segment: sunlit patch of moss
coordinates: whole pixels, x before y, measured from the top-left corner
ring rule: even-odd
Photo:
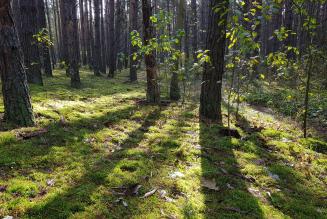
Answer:
[[[0,146],[9,146],[9,145],[14,143],[16,142],[16,138],[14,134],[11,132],[1,132],[0,135]]]
[[[261,131],[264,136],[273,138],[277,139],[288,138],[292,138],[292,135],[289,134],[283,131],[277,130],[271,128],[267,128]]]
[[[34,183],[28,180],[20,179],[13,179],[8,182],[8,192],[12,194],[12,196],[16,196],[27,197],[32,198],[36,196],[39,190],[37,185]]]
[[[320,153],[326,153],[327,151],[327,143],[317,139],[312,138],[308,138],[306,139],[300,139],[300,143],[306,148],[313,150]]]
[[[124,70],[117,75],[117,79],[108,80],[94,76],[88,69],[82,69],[81,74],[83,86],[80,90],[72,89],[63,70],[55,70],[54,78],[46,78],[44,87],[31,85],[33,104],[36,113],[37,127],[0,133],[0,159],[1,169],[0,186],[7,186],[4,192],[0,192],[0,215],[16,215],[23,218],[192,218],[305,218],[312,215],[317,218],[322,218],[326,209],[324,204],[326,161],[324,153],[315,153],[307,142],[298,143],[295,133],[289,129],[288,125],[271,116],[254,111],[247,113],[248,108],[242,107],[249,121],[259,127],[265,126],[264,131],[250,133],[239,128],[242,139],[219,136],[221,126],[200,124],[198,116],[198,105],[193,103],[172,103],[167,107],[158,107],[143,104],[140,100],[145,98],[144,82],[130,84],[122,83],[128,77],[128,70]],[[14,180],[23,180],[25,185],[36,186],[36,197],[25,195],[15,196],[9,190],[8,183]],[[40,128],[48,128],[48,133],[25,140],[17,140],[15,134],[24,131],[34,131]],[[113,188],[127,188],[133,185],[141,185],[138,195],[122,195]],[[212,190],[202,185],[202,178],[215,181],[219,191]],[[140,198],[146,193],[156,188],[157,192],[146,198]],[[263,197],[247,191],[254,186]],[[170,175],[179,171],[184,175],[174,178]],[[170,199],[161,196],[159,190],[164,190]],[[123,198],[128,205],[126,208],[119,199]],[[49,186],[49,180],[53,180],[54,184]],[[276,121],[281,128],[275,128]]]

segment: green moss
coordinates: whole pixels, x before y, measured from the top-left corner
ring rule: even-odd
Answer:
[[[9,193],[10,193],[14,196],[31,197],[35,197],[39,190],[36,184],[30,181],[21,179],[14,179],[8,182],[9,185],[8,188],[7,187]]]
[[[45,87],[31,85],[33,104],[36,115],[37,127],[0,132],[0,216],[13,215],[23,218],[192,218],[324,218],[326,207],[324,200],[325,189],[326,154],[313,151],[321,151],[325,142],[318,139],[298,140],[294,134],[299,131],[290,129],[285,122],[278,121],[274,117],[259,113],[244,107],[244,114],[250,125],[264,122],[265,129],[261,132],[249,133],[238,128],[242,135],[241,139],[220,136],[221,126],[215,125],[208,126],[198,122],[198,104],[187,102],[183,105],[174,102],[167,107],[158,107],[144,104],[138,100],[145,98],[144,81],[133,84],[122,83],[128,77],[128,70],[124,70],[116,79],[108,80],[96,77],[88,69],[81,69],[82,89],[71,89],[63,70],[54,70],[54,78],[45,78]],[[28,139],[20,140],[15,137],[17,133],[34,131],[41,128],[47,128],[47,133]],[[203,179],[215,181],[219,191],[212,190],[203,184]],[[137,185],[141,185],[138,195],[134,195],[128,190]],[[146,198],[141,197],[156,188],[157,192]],[[173,178],[170,173],[182,172],[183,176]],[[161,190],[166,191],[166,198],[159,195]],[[121,196],[128,206],[124,206],[121,201],[117,201]],[[272,174],[278,175],[279,179],[273,179]],[[257,193],[248,190],[254,187]],[[273,126],[277,121],[280,128]]]
[[[327,151],[327,143],[317,139],[312,138],[309,138],[305,139],[301,139],[300,143],[305,147],[320,153],[326,153]]]

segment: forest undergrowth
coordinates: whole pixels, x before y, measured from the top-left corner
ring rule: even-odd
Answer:
[[[144,80],[137,83],[126,83],[127,71],[121,72],[116,79],[106,79],[94,76],[84,68],[80,74],[83,82],[81,89],[71,89],[63,70],[55,70],[53,78],[46,78],[44,87],[31,84],[31,95],[37,123],[36,127],[15,129],[6,125],[0,135],[0,217],[8,215],[21,218],[327,218],[327,142],[314,136],[304,139],[300,128],[288,119],[276,115],[267,108],[254,108],[249,105],[242,105],[238,122],[232,117],[232,126],[241,136],[228,137],[221,126],[199,123],[198,104],[187,100],[184,104],[166,102],[161,106],[148,105],[144,100]],[[224,109],[224,125],[227,121],[225,108]]]

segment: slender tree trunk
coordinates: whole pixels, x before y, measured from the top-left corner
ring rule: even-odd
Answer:
[[[174,72],[173,70],[170,86],[170,99],[175,101],[179,100],[181,96],[180,93],[179,82],[178,73],[179,69],[180,59],[177,59],[176,64],[175,62]],[[177,35],[179,31],[183,31],[184,27],[185,9],[185,0],[179,0],[178,5],[177,24],[176,33]],[[177,46],[180,51],[182,51],[182,40],[181,38],[178,46]]]
[[[60,17],[59,13],[58,0],[52,0],[53,5],[54,9],[54,19],[55,29],[56,37],[57,47],[58,61],[61,61],[63,58],[62,50],[62,46],[61,35],[62,37],[61,30],[61,26]]]
[[[100,0],[100,19],[101,39],[101,59],[100,72],[104,74],[106,74],[106,46],[105,29],[103,11],[103,2],[104,1]]]
[[[198,29],[197,8],[197,4],[196,0],[192,0],[191,2],[192,14],[191,21],[192,19],[192,49],[194,61],[196,62],[197,58],[197,53],[196,55],[198,44]]]
[[[90,62],[90,66],[93,70],[96,55],[95,53],[95,49],[94,34],[93,21],[92,4],[92,0],[89,0],[89,19],[89,37],[89,42],[91,50]]]
[[[24,62],[25,66],[27,69],[27,76],[28,82],[36,84],[43,85],[41,70],[41,66],[39,53],[38,46],[35,39],[33,37],[37,32],[37,10],[36,5],[34,0],[25,0],[20,2],[21,19],[22,37],[21,41],[23,46]]]
[[[138,0],[130,0],[130,19],[129,17],[130,23],[130,32],[134,31],[138,31],[137,30],[138,23],[137,25],[138,17]],[[132,45],[130,45],[130,81],[136,81],[137,79],[137,60],[133,58],[133,54],[137,52],[137,47]]]
[[[52,77],[52,67],[50,53],[49,47],[43,42],[42,41],[41,50],[41,54],[43,58],[43,66],[45,75],[49,77]],[[37,2],[38,18],[39,28],[39,32],[45,29],[46,29],[46,30],[49,35],[49,29],[47,29],[47,24],[46,20],[45,9],[44,0],[36,0]]]
[[[154,51],[150,53],[145,55],[146,72],[147,78],[147,101],[151,103],[161,104],[160,103],[160,94],[158,80],[158,69],[156,61],[155,53]],[[147,0],[142,0],[143,21],[144,29],[144,41],[145,45],[148,45],[150,38],[151,40],[154,36],[153,27],[150,21],[150,17],[152,16],[152,12],[151,3]]]
[[[108,77],[113,78],[116,68],[116,61],[115,42],[115,7],[114,0],[109,0],[109,40],[108,38],[109,46],[109,72]]]
[[[100,4],[99,0],[94,0],[94,10],[95,28],[95,36],[94,47],[95,51],[94,56],[94,67],[93,65],[94,71],[94,75],[96,76],[100,76],[101,55],[101,50],[100,45],[101,41],[100,28]]]
[[[88,0],[85,0],[85,4],[84,2],[85,8],[85,37],[86,43],[85,41],[86,51],[86,63],[89,65],[91,65],[92,55],[91,51],[90,34],[90,28],[89,15]]]
[[[88,3],[83,0],[79,0],[80,24],[80,31],[81,47],[80,46],[82,59],[82,64],[85,65],[87,64],[87,55],[86,48],[85,29],[86,25],[85,23],[84,8],[84,4],[86,3]]]
[[[210,0],[209,11],[208,24],[208,28],[206,45],[206,49],[210,50],[209,54],[210,58],[210,62],[205,64],[201,88],[200,109],[200,117],[202,121],[209,122],[214,122],[220,124],[222,123],[221,105],[222,97],[222,78],[224,71],[224,57],[225,51],[226,33],[227,13],[229,2],[228,0]],[[217,8],[221,8],[218,11]]]
[[[77,7],[76,0],[65,0],[66,2],[66,6],[67,16],[64,16],[68,19],[65,23],[67,24],[68,47],[68,58],[70,69],[71,82],[71,86],[75,88],[79,88],[81,84],[80,82],[79,69],[79,53],[80,55],[79,46],[78,28],[77,13]]]
[[[63,59],[65,61],[66,67],[66,75],[67,77],[70,76],[70,69],[69,71],[70,66],[69,65],[68,43],[67,38],[68,40],[67,25],[68,18],[67,18],[69,11],[67,11],[68,9],[67,0],[60,0],[60,6],[61,24],[61,31],[62,35],[61,39],[62,43]]]
[[[52,27],[50,14],[48,2],[47,0],[45,2],[45,6],[47,18],[47,23],[49,31],[49,36],[52,43],[53,41],[55,45],[57,42],[56,40],[56,43],[53,36]],[[55,51],[53,46],[51,46],[50,51],[50,55],[52,64],[52,68],[54,68],[56,63],[56,56]],[[55,30],[56,32],[56,28],[55,26]]]
[[[0,70],[1,76],[4,107],[5,114],[4,115],[4,119],[9,122],[22,126],[27,126],[34,125],[34,120],[27,81],[25,70],[23,66],[23,58],[16,29],[13,21],[10,3],[10,0],[0,0]]]
[[[294,32],[293,27],[293,17],[292,4],[292,0],[286,0],[285,3],[285,10],[284,25],[287,30],[290,31]],[[287,47],[295,47],[294,35],[290,32],[284,42],[284,46]],[[290,51],[287,52],[288,58],[293,59],[295,58],[295,56],[294,52]]]
[[[116,9],[115,28],[115,47],[114,52],[115,50],[115,55],[117,58],[117,68],[120,72],[122,69],[122,64],[123,66],[122,59],[122,31],[123,19],[122,4],[121,0],[116,0]]]

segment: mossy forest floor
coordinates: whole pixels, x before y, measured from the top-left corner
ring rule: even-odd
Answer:
[[[0,133],[0,218],[7,215],[20,218],[192,218],[327,218],[327,170],[326,141],[312,138],[305,140],[301,138],[302,133],[297,126],[286,119],[275,116],[268,111],[255,109],[248,106],[242,107],[241,122],[236,128],[242,134],[241,138],[231,138],[222,135],[220,127],[214,125],[210,127],[199,123],[197,102],[175,103],[159,107],[145,104],[145,83],[124,83],[127,79],[122,72],[118,79],[112,80],[92,76],[92,73],[86,70],[81,71],[83,86],[81,90],[71,89],[63,71],[56,70],[54,78],[45,79],[45,87],[31,86],[31,93],[38,126],[33,128],[11,129]],[[10,128],[1,124],[2,129]]]

